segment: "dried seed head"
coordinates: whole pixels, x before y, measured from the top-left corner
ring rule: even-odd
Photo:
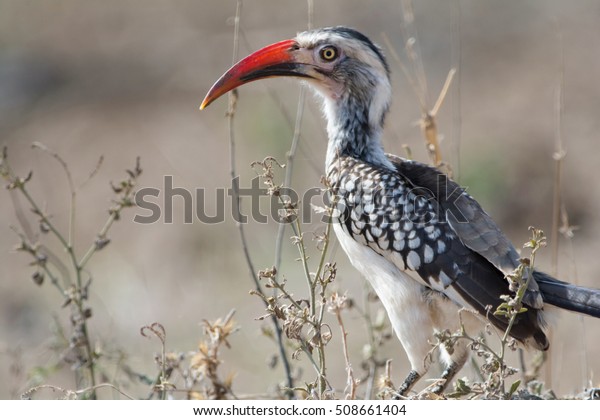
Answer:
[[[44,279],[44,275],[42,272],[38,271],[36,271],[32,276],[32,278],[35,284],[39,286],[41,286],[43,283]]]
[[[87,319],[92,317],[92,309],[90,308],[85,308],[83,312],[83,316]]]
[[[275,266],[269,268],[267,268],[258,272],[258,277],[261,278],[275,278],[276,274],[277,274],[277,270]]]

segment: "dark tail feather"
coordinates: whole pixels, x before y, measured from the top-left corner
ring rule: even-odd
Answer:
[[[565,309],[589,315],[595,317],[600,318],[600,290],[596,289],[577,286],[558,280],[542,272],[534,272],[534,277],[538,285],[544,301],[549,304]]]

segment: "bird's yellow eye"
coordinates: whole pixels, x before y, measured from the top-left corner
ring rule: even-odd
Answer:
[[[332,46],[326,46],[320,50],[319,54],[322,60],[330,62],[331,61],[332,61],[337,58],[338,54],[338,49]]]

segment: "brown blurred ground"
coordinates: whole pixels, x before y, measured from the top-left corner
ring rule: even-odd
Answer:
[[[214,205],[214,188],[230,186],[224,99],[201,113],[196,109],[210,85],[231,63],[233,1],[105,1],[101,2],[1,0],[0,5],[0,145],[7,145],[13,166],[21,175],[33,168],[31,188],[59,226],[66,230],[69,198],[66,180],[55,160],[29,147],[38,140],[61,154],[77,179],[84,180],[102,154],[106,160],[98,175],[78,194],[76,245],[82,254],[104,222],[111,194],[107,181],[120,179],[139,155],[143,162],[142,186],[161,188],[163,175],[173,175],[175,187],[206,188],[209,205]],[[556,129],[555,94],[561,70],[559,32],[564,46],[564,140],[567,150],[563,191],[572,224],[577,225],[573,262],[567,242],[561,241],[559,272],[563,279],[600,288],[600,189],[597,183],[600,94],[600,4],[595,1],[416,1],[416,22],[420,46],[433,100],[451,66],[461,66],[439,120],[445,157],[456,169],[460,179],[518,245],[525,241],[529,224],[550,232],[554,161],[552,157]],[[168,330],[168,348],[181,351],[193,350],[200,335],[200,320],[218,318],[235,307],[241,330],[231,341],[223,372],[237,372],[234,389],[241,394],[263,392],[282,377],[279,369],[269,370],[265,365],[275,348],[259,334],[260,302],[246,293],[251,287],[232,219],[218,225],[184,224],[180,211],[172,224],[135,225],[131,210],[110,234],[111,245],[93,258],[92,333],[107,349],[122,348],[134,369],[154,375],[153,354],[159,347],[138,335],[140,326],[159,320]],[[0,398],[8,398],[23,390],[25,380],[8,372],[13,359],[5,351],[19,349],[25,370],[48,363],[53,354],[48,350],[52,316],[68,319],[54,290],[47,284],[40,290],[33,284],[27,258],[12,251],[17,239],[8,226],[17,224],[9,194],[0,191],[0,351]],[[271,154],[283,161],[293,133],[280,109],[294,116],[300,87],[291,81],[269,80],[241,88],[237,114],[238,166],[245,186],[254,175],[248,164]],[[587,354],[589,374],[598,386],[600,321],[563,313],[556,326],[553,345],[553,386],[558,395],[580,391],[587,383],[581,372],[583,352]],[[384,31],[401,51],[403,43],[399,1],[332,1],[315,3],[315,27],[343,24],[357,28],[381,44]],[[243,4],[241,55],[307,28],[305,2],[270,0]],[[402,144],[408,144],[417,160],[427,160],[418,128],[419,109],[411,89],[396,63],[391,62],[395,94],[385,142],[389,152],[404,155]],[[319,184],[326,140],[318,106],[311,99],[307,104],[293,186],[300,191]],[[247,228],[257,269],[272,265],[276,223],[251,224]],[[340,251],[335,253],[340,267],[338,288],[360,299],[364,283]],[[291,245],[285,247],[283,270],[298,294],[304,285]],[[357,370],[365,331],[354,313],[349,321],[352,358]],[[330,375],[336,385],[344,387],[344,368],[337,343],[331,343]],[[408,367],[402,350],[396,342],[384,350],[393,360],[397,382]],[[70,375],[53,376],[48,382],[71,388]],[[549,248],[542,257],[541,267],[550,271]],[[277,102],[266,91],[267,86],[277,93]],[[313,378],[306,365],[304,379]]]

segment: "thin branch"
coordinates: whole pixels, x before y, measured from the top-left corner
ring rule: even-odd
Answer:
[[[342,345],[347,375],[347,382],[350,389],[347,398],[352,400],[356,399],[356,390],[358,382],[354,377],[354,375],[350,360],[348,349],[347,338],[347,333],[343,321],[341,314],[341,306],[334,306],[333,311],[335,315],[340,328],[341,333]]]
[[[442,163],[442,157],[438,137],[437,123],[436,121],[437,113],[445,98],[456,70],[452,68],[449,72],[444,85],[432,110],[424,113],[420,121],[420,125],[427,143],[427,149],[436,167],[440,166]]]
[[[452,109],[453,133],[452,137],[455,148],[455,158],[453,172],[453,176],[456,180],[460,180],[461,156],[461,133],[462,125],[461,102],[461,80],[462,60],[461,37],[461,17],[462,19],[460,0],[454,0],[452,10],[452,19],[454,23],[452,33],[451,47],[452,65],[458,72],[455,84],[456,88],[454,91]]]
[[[110,388],[117,392],[123,396],[131,400],[135,400],[135,398],[121,390],[121,389],[109,383],[101,383],[90,387],[75,391],[78,395],[87,393],[88,392],[94,392],[99,389],[102,388]]]
[[[290,188],[292,180],[294,159],[297,151],[300,135],[302,121],[304,112],[305,98],[305,86],[301,86],[297,109],[296,121],[291,146],[289,151],[287,154],[285,177],[282,186],[284,188]],[[279,273],[280,269],[284,236],[287,223],[279,223],[276,241],[275,264],[276,272]]]
[[[60,155],[43,144],[39,142],[32,142],[32,148],[41,150],[46,153],[47,153],[59,162],[63,169],[68,180],[69,188],[71,197],[69,223],[68,248],[72,248],[74,235],[76,212],[76,191],[71,173],[66,162],[64,160]]]
[[[235,180],[237,176],[235,146],[235,132],[234,119],[238,94],[236,89],[229,93],[228,110],[227,114],[229,135],[230,175],[231,179]],[[293,397],[293,380],[290,366],[287,354],[285,350],[281,328],[277,320],[273,316],[272,320],[278,344],[279,353],[284,369],[287,388],[286,393],[290,398]],[[245,260],[256,290],[263,295],[261,286],[250,254],[243,224],[239,222],[236,222],[238,229]],[[236,64],[239,51],[240,24],[242,5],[242,0],[238,0],[236,4],[236,8],[232,60],[232,64]],[[239,183],[233,182],[232,187],[233,210],[236,216],[236,220],[240,220],[239,216],[241,213],[241,201],[239,193]]]
[[[578,285],[578,278],[579,278],[575,259],[574,240],[574,232],[579,227],[570,225],[567,211],[563,203],[561,210],[561,226],[559,231],[564,237],[568,246],[568,252],[571,262],[571,266],[573,283]],[[581,351],[581,376],[587,383],[583,386],[590,386],[592,376],[592,372],[589,368],[587,341],[586,342],[587,333],[585,316],[578,314],[582,332],[580,336],[581,338],[581,343],[580,347]]]
[[[563,143],[562,123],[564,108],[563,89],[564,91],[564,55],[562,39],[562,35],[559,30],[558,35],[559,57],[560,62],[559,66],[558,77],[555,93],[555,150],[553,154],[555,165],[553,192],[553,204],[552,223],[551,240],[552,244],[551,249],[551,259],[552,275],[557,276],[558,259],[559,231],[561,214],[561,199],[562,171],[563,163],[566,153]]]
[[[300,92],[297,106],[297,110],[292,141],[290,149],[287,154],[286,169],[282,188],[291,188],[293,172],[294,162],[299,143],[304,112],[306,91],[306,88],[303,84],[300,88]],[[275,262],[274,266],[277,274],[280,271],[283,243],[287,223],[279,223],[276,241]],[[313,15],[313,0],[307,0],[307,4],[308,14],[307,19],[308,21],[307,26],[309,30],[312,29]]]
[[[9,192],[15,215],[16,219],[17,219],[22,230],[26,236],[31,242],[35,242],[37,239],[37,235],[34,230],[26,215],[26,213],[23,209],[19,196],[15,190],[9,190]]]
[[[436,117],[439,110],[442,105],[451,85],[456,69],[452,68],[449,72],[443,87],[439,95],[433,108],[429,111],[428,102],[428,93],[426,77],[423,68],[422,62],[415,46],[417,38],[411,37],[406,40],[406,49],[409,59],[413,65],[413,69],[414,77],[411,73],[404,65],[400,57],[386,33],[382,33],[382,37],[386,46],[406,77],[420,105],[421,117],[419,124],[423,133],[426,143],[427,149],[433,164],[438,167],[442,166],[443,161],[439,144]],[[412,15],[412,2],[404,0],[403,3],[403,10],[405,23],[412,25],[414,17]],[[409,37],[406,33],[404,37]]]
[[[369,285],[365,280],[363,283],[363,304],[364,308],[360,316],[364,319],[368,337],[370,352],[368,360],[369,362],[369,371],[365,395],[365,399],[369,400],[372,399],[375,379],[377,374],[378,366],[375,358],[376,346],[374,328],[370,312],[369,295],[371,290]]]
[[[418,85],[411,75],[411,74],[404,64],[393,44],[387,35],[387,34],[382,32],[381,35],[387,49],[391,54],[394,59],[409,82],[410,85],[413,90],[415,97],[419,102],[422,113],[423,112],[427,111],[427,104],[423,97],[420,93]]]
[[[299,216],[296,218],[293,226],[292,227],[294,232],[294,242],[297,246],[300,257],[299,259],[302,265],[304,274],[310,294],[310,310],[312,316],[316,316],[316,296],[315,291],[316,276],[313,280],[308,265],[308,258],[305,245]]]
[[[83,270],[91,258],[95,253],[99,249],[95,242],[88,248],[88,249],[78,264],[79,269]],[[99,232],[98,235],[99,238],[104,238],[109,230],[113,224],[119,217],[117,212],[112,212],[109,216],[107,220]]]
[[[414,24],[414,9],[412,0],[401,0],[401,13],[403,20],[401,27],[404,36],[405,44],[405,49],[412,65],[413,73],[416,78],[417,83],[420,93],[422,99],[422,103],[427,104],[429,103],[429,95],[427,81],[421,56],[419,49],[418,38],[416,27]]]
[[[63,246],[69,255],[74,265],[78,263],[75,255],[67,240],[54,225],[46,214],[38,205],[23,184],[18,186],[20,191],[30,205],[34,214],[35,214],[39,217],[41,222],[50,230]]]
[[[562,192],[561,186],[562,182],[563,163],[566,153],[563,144],[562,122],[564,107],[563,93],[564,89],[564,52],[562,34],[557,23],[557,36],[559,61],[558,78],[555,93],[555,149],[553,156],[555,165],[553,187],[553,202],[551,236],[551,273],[557,277],[558,265],[559,239],[559,229],[561,214]],[[544,380],[549,387],[552,387],[552,370],[553,348],[552,345],[546,354],[547,360],[544,375]],[[552,341],[552,332],[549,332],[548,337],[549,341]]]
[[[140,334],[144,337],[149,338],[153,336],[159,339],[161,343],[161,359],[159,363],[160,373],[156,381],[154,382],[152,391],[159,390],[162,401],[167,399],[167,389],[174,386],[167,381],[166,366],[166,331],[163,325],[157,322],[152,324],[143,326],[140,330]]]
[[[236,90],[229,93],[228,109],[227,113],[229,134],[230,176],[232,180],[237,178],[235,143],[235,132],[234,119],[238,95]],[[245,259],[256,289],[261,291],[261,286],[250,254],[243,223],[237,222],[236,224],[239,232]],[[233,51],[232,63],[236,63],[237,59],[239,47],[239,27],[242,5],[242,0],[238,0],[236,8]],[[240,220],[241,199],[239,193],[239,183],[233,181],[232,188],[233,210],[236,214],[236,220]]]
[[[293,135],[289,152],[287,153],[286,168],[284,179],[282,186],[284,188],[291,188],[294,164],[294,160],[298,149],[304,112],[306,92],[306,88],[303,84],[300,89]],[[281,262],[284,238],[287,223],[280,223],[278,227],[278,231],[276,239],[275,262],[275,277],[280,271]],[[314,9],[313,0],[307,0],[307,26],[309,30],[312,28]]]
[[[456,68],[451,68],[449,72],[446,79],[441,91],[435,104],[431,111],[429,112],[431,116],[436,116],[447,94],[452,81],[454,76],[456,72]]]
[[[104,161],[104,157],[105,156],[101,155],[98,160],[94,168],[90,173],[86,179],[80,184],[79,183],[78,189],[82,188],[97,175]]]
[[[65,399],[77,398],[90,392],[96,393],[94,392],[101,388],[110,388],[116,391],[123,396],[131,400],[135,400],[135,398],[123,391],[117,387],[109,383],[102,383],[75,391],[62,388],[58,386],[45,384],[36,386],[26,391],[21,395],[21,399],[30,399],[33,394],[43,389],[50,389],[53,391],[58,391],[64,394]]]

